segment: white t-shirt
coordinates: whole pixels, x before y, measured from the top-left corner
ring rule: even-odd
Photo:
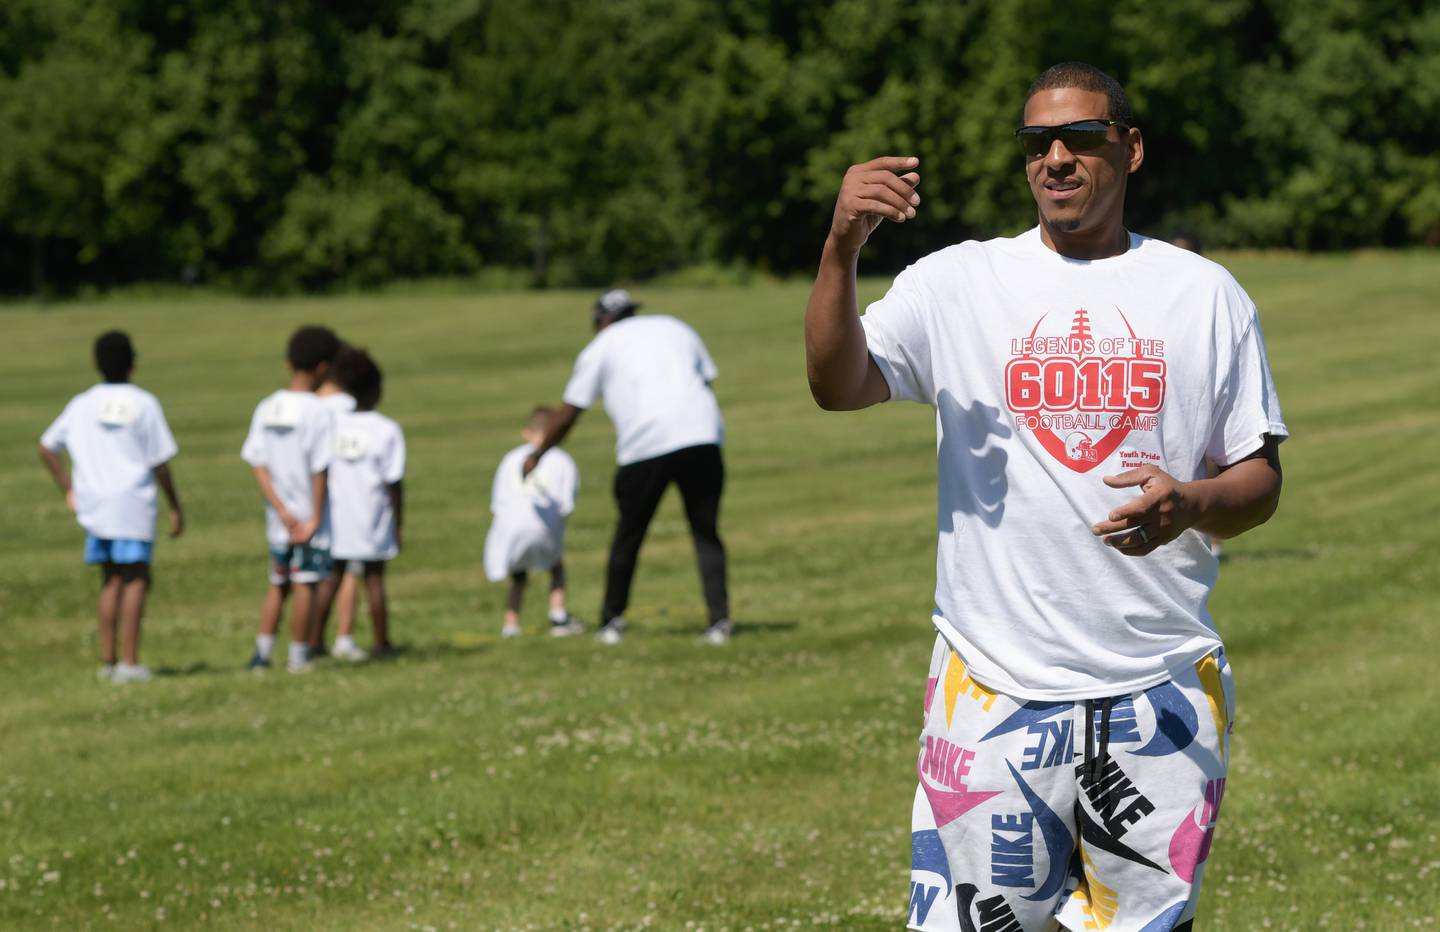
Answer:
[[[356,400],[346,392],[337,392],[326,394],[321,394],[317,391],[316,396],[325,410],[335,419],[356,409]],[[327,492],[324,512],[322,516],[322,523],[316,534],[323,540],[328,539],[333,540],[331,531],[332,527],[331,521],[332,495]]]
[[[573,459],[561,448],[552,448],[545,453],[529,476],[522,478],[522,465],[534,448],[526,444],[514,448],[503,457],[493,478],[490,509],[494,519],[486,538],[484,560],[487,579],[500,581],[516,571],[549,569],[563,557],[563,542],[566,520],[573,512],[579,487],[578,469]]]
[[[250,466],[266,466],[276,493],[290,513],[299,521],[308,521],[314,514],[312,476],[330,468],[333,450],[333,416],[313,393],[281,389],[262,400],[255,411],[240,455]],[[288,531],[273,508],[266,504],[267,540],[273,549],[290,547]],[[310,545],[321,550],[329,547],[328,532],[322,527],[311,540]]]
[[[178,448],[156,397],[130,383],[100,383],[73,398],[39,440],[48,451],[69,453],[78,523],[90,534],[101,539],[153,540],[157,507],[153,469],[176,456]]]
[[[1092,535],[1090,527],[1139,494],[1135,488],[1109,489],[1100,479],[1149,462],[1184,482],[1206,476],[1206,460],[1224,467],[1261,448],[1263,435],[1287,436],[1267,362],[1258,317],[1249,297],[1221,266],[1158,240],[1132,235],[1127,253],[1093,262],[1066,259],[1043,245],[1037,227],[1015,238],[963,243],[929,255],[904,271],[862,319],[869,349],[890,387],[891,397],[931,404],[937,410],[939,523],[935,624],[980,682],[1005,693],[1055,701],[1116,695],[1152,686],[1221,643],[1205,605],[1219,568],[1205,535],[1192,529],[1144,558],[1124,555]]]
[[[344,392],[321,395],[317,393],[317,397],[323,406],[335,417],[355,411],[356,401],[352,396]]]
[[[562,400],[584,410],[603,396],[605,409],[614,424],[617,436],[616,457],[619,466],[650,459],[684,448],[723,442],[723,421],[710,385],[719,373],[698,334],[686,324],[670,316],[650,315],[621,319],[599,332],[579,355]]]
[[[406,449],[403,431],[395,421],[375,411],[344,413],[336,419],[335,453],[329,469],[328,486],[331,520],[331,553],[334,559],[376,561],[393,559],[399,553],[393,508],[387,487],[403,480],[406,461]]]

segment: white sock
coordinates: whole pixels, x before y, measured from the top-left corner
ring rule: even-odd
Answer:
[[[338,653],[344,651],[349,651],[355,649],[355,643],[351,635],[338,635],[335,642],[334,649]]]
[[[553,608],[549,610],[549,619],[552,624],[562,624],[568,620],[568,612],[564,609],[557,609]]]
[[[308,645],[304,642],[298,642],[292,641],[289,645],[289,651],[288,658],[290,664],[302,664],[308,661]]]
[[[274,635],[257,635],[256,642],[257,652],[261,659],[268,661],[271,657],[275,641]]]

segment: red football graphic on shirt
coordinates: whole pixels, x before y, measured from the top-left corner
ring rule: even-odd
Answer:
[[[1158,426],[1158,414],[1164,405],[1167,373],[1163,340],[1139,338],[1120,308],[1096,321],[1089,309],[1075,309],[1067,331],[1047,333],[1041,330],[1049,314],[1040,316],[1027,336],[1011,340],[1010,357],[1005,370],[1006,401],[1018,430],[1029,431],[1051,456],[1072,470],[1083,474],[1109,458],[1132,431],[1155,431]]]

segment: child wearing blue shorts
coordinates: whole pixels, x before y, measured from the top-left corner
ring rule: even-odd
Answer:
[[[84,562],[101,567],[102,583],[98,608],[102,657],[101,678],[118,683],[147,681],[152,675],[139,661],[140,627],[151,578],[150,568],[157,511],[156,484],[163,490],[170,508],[171,537],[178,537],[184,530],[183,512],[168,463],[179,451],[157,398],[130,382],[136,355],[127,333],[109,330],[95,341],[93,357],[104,381],[74,397],[40,438],[39,453],[86,535]],[[120,649],[117,655],[116,628],[120,631]],[[61,453],[69,454],[69,470]]]

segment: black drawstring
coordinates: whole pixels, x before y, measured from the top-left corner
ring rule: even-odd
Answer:
[[[1094,773],[1097,778],[1102,776],[1108,761],[1108,748],[1110,733],[1110,723],[1113,704],[1113,699],[1107,696],[1102,702],[1100,724],[1099,749],[1094,766]]]
[[[1084,770],[1087,775],[1093,779],[1101,777],[1108,763],[1108,750],[1113,702],[1112,696],[1100,700],[1099,739],[1098,754],[1096,750],[1095,700],[1086,700],[1086,740]]]
[[[1096,743],[1095,700],[1086,700],[1086,735],[1085,758],[1081,772],[1092,784],[1100,781],[1108,764],[1108,751],[1113,703],[1113,698],[1107,697],[1100,701],[1098,754],[1095,747]],[[1107,821],[1113,816],[1113,805],[1110,798],[1110,793],[1106,791],[1092,798],[1102,819]]]

